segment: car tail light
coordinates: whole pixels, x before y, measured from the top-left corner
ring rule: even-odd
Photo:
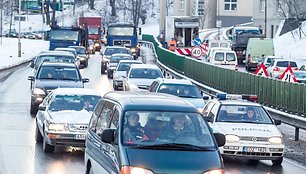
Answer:
[[[249,54],[248,54],[248,61],[249,63],[251,59],[251,55]]]
[[[275,71],[280,71],[280,68],[278,67],[276,67],[272,70]]]

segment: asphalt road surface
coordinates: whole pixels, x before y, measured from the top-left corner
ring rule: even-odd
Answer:
[[[84,149],[68,147],[64,147],[56,148],[54,153],[46,154],[42,151],[42,145],[35,142],[35,118],[29,114],[30,102],[30,83],[26,77],[31,74],[31,68],[28,66],[16,70],[5,77],[4,81],[0,81],[0,168],[0,174],[85,174],[84,159]],[[261,162],[257,165],[250,165],[245,161],[241,160],[225,159],[226,173],[240,174],[267,173],[306,173],[306,168],[290,160],[285,159],[281,167],[276,167],[272,166],[271,162]],[[85,88],[92,88],[98,91],[102,95],[111,90],[112,90],[112,81],[108,79],[106,75],[100,75],[100,65],[101,57],[97,52],[96,55],[91,56],[88,68],[81,70],[82,76],[90,79],[89,83],[85,84]]]

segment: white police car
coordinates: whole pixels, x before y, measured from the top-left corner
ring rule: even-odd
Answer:
[[[284,146],[281,133],[276,126],[281,124],[281,120],[273,120],[269,114],[262,105],[250,101],[258,100],[256,95],[239,95],[217,94],[217,99],[212,99],[208,101],[203,110],[203,114],[209,123],[214,132],[223,133],[226,137],[226,142],[224,146],[219,148],[223,156],[240,157],[251,160],[254,162],[258,162],[258,160],[271,160],[274,165],[280,165],[283,160]]]

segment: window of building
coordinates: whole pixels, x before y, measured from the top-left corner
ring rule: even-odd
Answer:
[[[228,11],[233,11],[237,10],[237,0],[224,0],[224,9]]]
[[[260,0],[260,11],[262,11],[262,13],[265,9],[265,0]]]
[[[185,7],[185,0],[180,0],[180,11],[184,11]]]
[[[204,0],[199,0],[198,3],[198,14],[199,16],[204,15],[205,11],[205,4]]]

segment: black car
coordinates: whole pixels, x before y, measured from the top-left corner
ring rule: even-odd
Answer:
[[[111,173],[144,173],[149,174],[158,173],[177,174],[224,173],[224,167],[218,147],[223,146],[225,142],[225,138],[223,134],[213,133],[209,126],[195,107],[191,104],[177,97],[165,94],[142,92],[122,92],[124,91],[108,92],[99,102],[93,111],[86,138],[85,160],[86,174]]]
[[[70,46],[67,48],[74,48],[76,50],[78,59],[80,60],[80,65],[84,66],[82,67],[86,67],[88,66],[88,62],[89,56],[88,52],[87,52],[85,47],[81,46]]]
[[[63,87],[78,88],[84,88],[84,83],[89,82],[89,78],[82,78],[80,72],[78,68],[75,64],[71,63],[65,63],[47,62],[43,62],[39,67],[34,76],[29,76],[28,79],[33,83],[32,88],[30,112],[32,114],[36,114],[38,110],[39,105],[50,91],[59,88]]]
[[[119,53],[123,54],[127,54],[132,55],[130,50],[129,49],[125,47],[115,46],[106,46],[108,47],[103,48],[102,52],[100,53],[102,53],[101,70],[101,74],[105,74],[107,69],[107,65],[109,64],[111,56],[114,54]]]

